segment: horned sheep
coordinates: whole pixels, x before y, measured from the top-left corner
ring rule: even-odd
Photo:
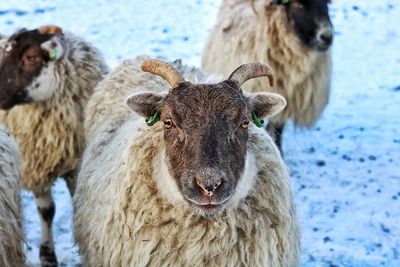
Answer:
[[[249,79],[265,75],[272,81],[270,69],[265,65],[254,63],[243,65],[234,71],[228,80],[215,84],[194,84],[185,80],[175,67],[165,62],[139,57],[132,61],[126,61],[96,87],[86,112],[85,128],[87,132],[87,146],[81,162],[74,199],[74,234],[86,266],[299,266],[300,238],[287,170],[277,148],[265,131],[250,123],[252,117],[258,119],[276,114],[285,106],[284,97],[271,93],[241,93],[240,86]],[[193,69],[181,66],[180,69],[190,70],[192,76],[203,82],[206,77],[197,69],[198,75],[194,75]],[[124,105],[125,99],[128,106],[133,113]]]
[[[331,51],[330,47],[333,38],[332,29],[327,6],[328,0],[222,0],[217,20],[203,51],[202,66],[206,72],[228,75],[232,67],[250,61],[259,61],[270,65],[274,71],[276,79],[276,85],[273,89],[263,80],[259,79],[247,83],[244,89],[252,92],[267,91],[276,92],[284,96],[287,101],[286,109],[270,119],[267,129],[278,145],[281,150],[281,136],[286,121],[292,119],[297,126],[310,127],[314,125],[320,116],[328,102],[330,89],[331,71]]]
[[[41,232],[40,257],[42,266],[57,266],[52,234],[52,222],[55,211],[55,206],[52,198],[51,187],[57,177],[64,177],[72,195],[74,188],[73,174],[76,169],[85,145],[83,128],[84,110],[95,86],[108,71],[107,67],[99,51],[87,42],[69,32],[65,32],[58,26],[44,26],[30,31],[24,29],[1,41],[0,49],[2,54],[0,66],[0,109],[0,119],[10,130],[11,135],[15,138],[21,152],[22,170],[21,178],[23,187],[33,192],[40,217],[42,233]]]
[[[9,135],[2,124],[0,126],[0,266],[14,266],[18,267],[25,266],[25,255],[23,249],[24,237],[22,227],[21,205],[20,186],[20,167],[18,147],[13,139]]]

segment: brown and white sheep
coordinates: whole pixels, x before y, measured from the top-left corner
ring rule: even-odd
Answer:
[[[260,0],[256,1],[238,0],[222,0],[216,23],[209,37],[203,52],[202,66],[206,72],[228,75],[233,67],[248,61],[259,61],[270,65],[274,71],[277,86],[270,88],[265,80],[259,79],[251,81],[244,86],[245,91],[256,92],[265,91],[276,92],[284,96],[287,101],[287,105],[285,109],[270,119],[267,129],[281,150],[281,135],[286,121],[292,119],[297,126],[312,127],[320,116],[328,102],[330,89],[331,71],[331,52],[329,48],[332,42],[332,27],[328,13],[327,0]]]
[[[20,184],[20,165],[18,148],[14,140],[9,135],[9,134],[1,124],[0,127],[0,266],[13,266],[18,267],[25,266],[25,255],[23,249],[24,237],[22,227],[21,205]]]
[[[52,198],[51,187],[57,177],[64,177],[72,195],[74,189],[73,174],[76,169],[85,145],[83,126],[85,108],[95,86],[108,70],[99,51],[87,42],[69,32],[65,32],[57,26],[44,26],[34,30],[21,30],[1,42],[3,56],[0,65],[0,108],[4,110],[0,112],[0,121],[7,126],[20,148],[22,165],[22,186],[34,193],[36,204],[40,215],[42,232],[40,250],[40,258],[43,266],[57,266],[52,234],[52,222],[55,211],[55,206]]]
[[[134,61],[126,61],[96,87],[87,109],[85,124],[88,140],[78,175],[76,191],[74,197],[74,234],[86,266],[299,266],[300,238],[287,170],[276,146],[263,129],[256,128],[250,121],[252,116],[267,117],[280,111],[285,105],[284,97],[271,93],[242,93],[239,88],[246,80],[261,76],[271,76],[268,67],[260,64],[247,64],[235,70],[228,80],[214,84],[194,84],[185,80],[174,67],[164,62],[138,58]],[[140,65],[145,71],[159,75],[166,80],[141,70]],[[197,80],[205,76],[198,70]],[[166,79],[173,89],[168,92]],[[129,112],[124,100],[135,113]]]

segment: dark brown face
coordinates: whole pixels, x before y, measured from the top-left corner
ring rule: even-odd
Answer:
[[[333,34],[332,25],[329,16],[327,3],[330,1],[324,0],[289,0],[288,3],[284,4],[289,21],[293,26],[295,32],[301,41],[307,46],[318,51],[324,51],[328,49],[332,43],[333,39]]]
[[[18,104],[32,102],[27,89],[40,74],[43,68],[49,60],[48,54],[41,48],[41,44],[49,40],[51,36],[49,35],[39,33],[38,30],[28,31],[23,30],[15,34],[9,38],[2,52],[2,58],[0,64],[0,109],[9,109]]]
[[[188,200],[191,205],[207,214],[214,214],[228,201],[233,194],[245,166],[249,119],[250,113],[247,108],[245,99],[234,83],[225,82],[215,85],[195,85],[184,83],[170,93],[162,105],[161,114],[161,119],[164,123],[164,135],[168,162],[171,173],[184,197]]]
[[[194,211],[204,216],[219,216],[229,204],[233,207],[246,197],[253,185],[256,175],[255,168],[254,151],[248,151],[247,144],[249,135],[248,129],[251,117],[259,126],[259,119],[273,116],[284,108],[287,102],[281,95],[270,93],[241,93],[240,88],[247,80],[260,77],[268,77],[271,87],[273,83],[272,72],[268,66],[260,63],[250,63],[244,64],[235,69],[226,81],[215,84],[194,84],[187,82],[177,70],[170,64],[159,60],[145,60],[141,66],[141,70],[155,74],[165,79],[172,88],[168,94],[149,91],[136,93],[127,98],[126,103],[129,108],[141,116],[147,119],[147,125],[152,126],[156,121],[161,112],[160,123],[164,123],[164,144],[159,144],[162,149],[162,153],[155,157],[156,170],[154,178],[162,195],[173,205],[178,205],[182,202],[190,204]]]

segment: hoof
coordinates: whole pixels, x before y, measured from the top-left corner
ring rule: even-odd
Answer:
[[[53,248],[50,248],[47,243],[40,245],[40,253],[39,253],[41,264],[42,267],[57,267],[58,265],[57,259],[54,251]]]

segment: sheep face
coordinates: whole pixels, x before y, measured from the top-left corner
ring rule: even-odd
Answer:
[[[246,147],[248,136],[247,128],[249,124],[250,114],[245,103],[244,97],[225,83],[212,86],[183,86],[168,96],[162,107],[161,118],[165,125],[164,136],[167,158],[170,172],[182,194],[189,202],[195,208],[210,214],[218,213],[233,194],[244,168],[246,155]]]
[[[256,14],[259,14],[261,9],[265,7],[265,12],[262,12],[267,18],[272,15],[270,13],[281,9],[285,10],[289,24],[301,42],[306,46],[317,51],[324,51],[328,49],[332,43],[333,37],[333,30],[328,11],[328,6],[329,0],[265,0],[259,1],[262,5],[258,4],[256,5],[255,0],[248,0]]]
[[[6,40],[2,40],[1,50],[0,75],[0,108],[5,109],[9,109],[18,104],[43,101],[53,95],[52,89],[52,69],[55,63],[60,57],[62,53],[61,41],[62,37],[61,30],[55,27],[50,28],[42,27],[42,28],[30,31],[22,30],[14,34]]]
[[[186,82],[182,83],[165,96],[152,93],[143,93],[131,96],[127,101],[129,107],[143,116],[148,118],[156,109],[161,112],[160,120],[164,123],[164,136],[166,160],[170,176],[163,179],[173,179],[173,184],[177,186],[177,193],[197,212],[205,216],[215,216],[221,214],[231,199],[242,198],[246,196],[251,187],[249,181],[255,177],[246,177],[246,168],[256,169],[254,165],[250,167],[246,160],[247,154],[248,129],[251,119],[251,112],[255,112],[262,117],[270,116],[283,108],[285,104],[284,99],[279,95],[267,93],[243,95],[236,83],[232,81],[226,81],[211,85],[193,84]]]
[[[301,41],[307,46],[318,51],[324,51],[328,49],[332,43],[333,37],[333,31],[328,11],[327,0],[290,0],[285,6],[290,23],[293,27],[296,34]]]

